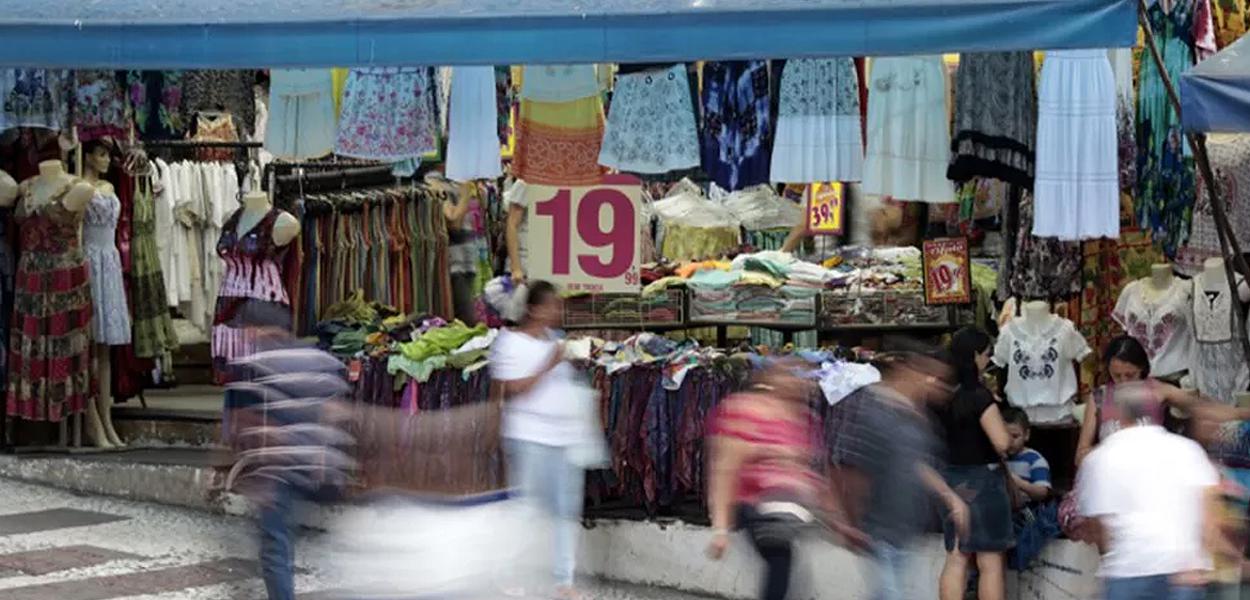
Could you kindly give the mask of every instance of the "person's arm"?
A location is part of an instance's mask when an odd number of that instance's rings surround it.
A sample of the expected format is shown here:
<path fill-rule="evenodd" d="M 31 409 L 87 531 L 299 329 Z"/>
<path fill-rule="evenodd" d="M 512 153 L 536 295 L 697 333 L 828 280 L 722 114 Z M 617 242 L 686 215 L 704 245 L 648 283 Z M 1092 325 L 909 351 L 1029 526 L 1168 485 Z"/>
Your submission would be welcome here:
<path fill-rule="evenodd" d="M 793 253 L 807 236 L 807 230 L 806 221 L 799 223 L 792 227 L 781 248 L 781 252 Z"/>
<path fill-rule="evenodd" d="M 990 441 L 1000 458 L 1005 458 L 1010 446 L 1010 435 L 1007 430 L 999 407 L 993 403 L 991 397 L 989 406 L 983 411 L 979 420 L 982 429 Z"/>
<path fill-rule="evenodd" d="M 524 269 L 520 257 L 520 249 L 519 228 L 526 215 L 526 207 L 516 204 L 510 204 L 508 208 L 508 213 L 506 225 L 506 243 L 512 279 L 518 283 L 524 281 L 525 277 Z"/>
<path fill-rule="evenodd" d="M 444 216 L 450 227 L 459 227 L 462 221 L 469 211 L 471 202 L 472 190 L 471 183 L 462 184 L 456 195 L 455 201 L 444 204 Z"/>
<path fill-rule="evenodd" d="M 708 479 L 707 497 L 714 536 L 707 553 L 714 559 L 719 559 L 724 553 L 728 545 L 729 533 L 735 526 L 734 499 L 737 493 L 738 473 L 748 454 L 749 446 L 745 441 L 722 435 L 715 435 L 709 438 Z"/>
<path fill-rule="evenodd" d="M 1098 424 L 1098 411 L 1097 406 L 1092 395 L 1087 395 L 1085 401 L 1084 417 L 1081 425 L 1075 458 L 1075 464 L 1078 468 L 1094 446 Z"/>
<path fill-rule="evenodd" d="M 1223 404 L 1212 399 L 1202 396 L 1196 391 L 1188 391 L 1169 385 L 1160 383 L 1161 395 L 1164 402 L 1183 411 L 1191 414 L 1200 413 L 1206 418 L 1219 422 L 1250 420 L 1250 408 L 1245 408 Z"/>
<path fill-rule="evenodd" d="M 564 353 L 563 343 L 556 345 L 548 360 L 540 370 L 531 376 L 517 379 L 499 381 L 503 385 L 505 400 L 527 393 L 540 382 L 547 374 L 558 366 L 563 361 Z"/>
<path fill-rule="evenodd" d="M 938 497 L 947 508 L 951 521 L 955 525 L 959 538 L 966 538 L 969 531 L 970 517 L 967 505 L 949 486 L 936 470 L 930 466 L 922 463 L 917 463 L 918 472 L 922 481 L 930 493 Z"/>

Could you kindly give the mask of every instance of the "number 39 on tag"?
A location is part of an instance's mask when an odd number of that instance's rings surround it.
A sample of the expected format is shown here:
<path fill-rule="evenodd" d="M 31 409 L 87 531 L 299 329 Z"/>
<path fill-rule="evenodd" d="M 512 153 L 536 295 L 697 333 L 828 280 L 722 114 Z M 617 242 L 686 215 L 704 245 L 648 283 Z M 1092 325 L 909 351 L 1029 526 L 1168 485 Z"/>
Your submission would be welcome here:
<path fill-rule="evenodd" d="M 602 293 L 638 293 L 640 289 L 640 222 L 641 182 L 628 174 L 605 176 L 599 185 L 562 187 L 530 184 L 526 190 L 528 235 L 525 241 L 527 250 L 527 275 L 532 279 L 547 280 L 568 291 Z"/>

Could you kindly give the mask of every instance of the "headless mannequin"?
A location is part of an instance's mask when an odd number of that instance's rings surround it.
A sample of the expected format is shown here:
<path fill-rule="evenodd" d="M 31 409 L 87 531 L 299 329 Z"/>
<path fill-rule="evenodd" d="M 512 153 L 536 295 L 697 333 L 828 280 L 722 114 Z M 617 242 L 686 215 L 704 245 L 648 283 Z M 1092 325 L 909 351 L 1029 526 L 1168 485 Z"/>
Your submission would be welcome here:
<path fill-rule="evenodd" d="M 1022 308 L 1022 316 L 1023 322 L 1026 328 L 1033 332 L 1038 332 L 1050 322 L 1052 317 L 1049 304 L 1044 301 L 1031 301 L 1024 304 Z"/>
<path fill-rule="evenodd" d="M 1166 263 L 1152 265 L 1148 286 L 1146 286 L 1145 294 L 1148 300 L 1154 300 L 1170 289 L 1174 281 L 1173 269 L 1171 265 Z"/>
<path fill-rule="evenodd" d="M 0 170 L 0 208 L 7 208 L 13 206 L 16 201 L 19 189 L 18 185 L 14 179 L 6 172 Z"/>
<path fill-rule="evenodd" d="M 1204 260 L 1204 270 L 1199 277 L 1199 284 L 1203 290 L 1215 292 L 1227 289 L 1228 283 L 1225 271 L 1224 259 L 1216 257 Z M 1238 285 L 1238 296 L 1243 303 L 1250 300 L 1250 283 L 1243 279 Z"/>
<path fill-rule="evenodd" d="M 243 211 L 237 224 L 236 235 L 242 236 L 248 232 L 264 218 L 272 208 L 272 204 L 266 193 L 253 191 L 244 195 L 242 200 Z M 292 242 L 300 233 L 299 221 L 292 215 L 285 211 L 279 211 L 273 229 L 273 238 L 275 245 L 282 247 Z"/>
<path fill-rule="evenodd" d="M 104 344 L 96 344 L 92 364 L 93 375 L 97 383 L 98 391 L 94 408 L 89 405 L 86 412 L 88 433 L 97 447 L 106 448 L 119 447 L 124 445 L 113 424 L 111 417 L 111 410 L 113 403 L 111 392 L 111 346 Z M 101 178 L 108 172 L 111 165 L 111 155 L 106 151 L 84 155 L 83 166 L 83 180 L 93 186 L 93 191 L 105 195 L 115 195 L 113 185 Z"/>

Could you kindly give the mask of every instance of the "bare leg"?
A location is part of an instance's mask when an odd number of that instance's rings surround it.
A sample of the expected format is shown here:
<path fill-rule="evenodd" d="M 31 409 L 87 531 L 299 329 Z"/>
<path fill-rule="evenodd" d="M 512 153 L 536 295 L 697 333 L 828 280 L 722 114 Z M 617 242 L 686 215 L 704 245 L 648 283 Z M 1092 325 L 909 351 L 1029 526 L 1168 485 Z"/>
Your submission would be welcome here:
<path fill-rule="evenodd" d="M 970 556 L 961 552 L 957 548 L 947 553 L 946 560 L 939 580 L 939 600 L 962 600 L 967 584 L 967 578 Z"/>
<path fill-rule="evenodd" d="M 95 447 L 108 449 L 114 447 L 113 443 L 109 440 L 99 412 L 99 400 L 92 402 L 88 402 L 84 408 L 84 412 L 86 423 L 87 436 Z M 101 354 L 107 355 L 107 346 L 96 345 L 92 366 L 97 382 L 105 383 L 101 377 Z M 100 385 L 97 395 L 107 393 L 107 389 Z"/>
<path fill-rule="evenodd" d="M 97 346 L 98 351 L 97 372 L 97 380 L 99 384 L 99 391 L 96 403 L 98 413 L 105 435 L 112 446 L 125 446 L 115 430 L 112 422 L 111 411 L 113 404 L 111 393 L 111 361 L 110 346 Z"/>
<path fill-rule="evenodd" d="M 978 593 L 979 600 L 1005 600 L 1005 562 L 1003 553 L 978 553 L 975 558 L 979 572 Z"/>

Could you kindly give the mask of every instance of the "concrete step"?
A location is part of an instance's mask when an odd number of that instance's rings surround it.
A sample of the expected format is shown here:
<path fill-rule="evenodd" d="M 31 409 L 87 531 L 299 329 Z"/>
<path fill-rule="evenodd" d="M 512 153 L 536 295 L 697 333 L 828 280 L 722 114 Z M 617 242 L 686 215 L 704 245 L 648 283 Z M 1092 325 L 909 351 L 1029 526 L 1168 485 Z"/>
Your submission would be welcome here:
<path fill-rule="evenodd" d="M 123 439 L 132 444 L 148 445 L 152 444 L 201 447 L 216 444 L 221 438 L 221 419 L 224 388 L 210 385 L 182 385 L 171 389 L 148 390 L 144 395 L 144 402 L 134 399 L 127 403 L 115 406 L 113 410 L 114 425 Z"/>

